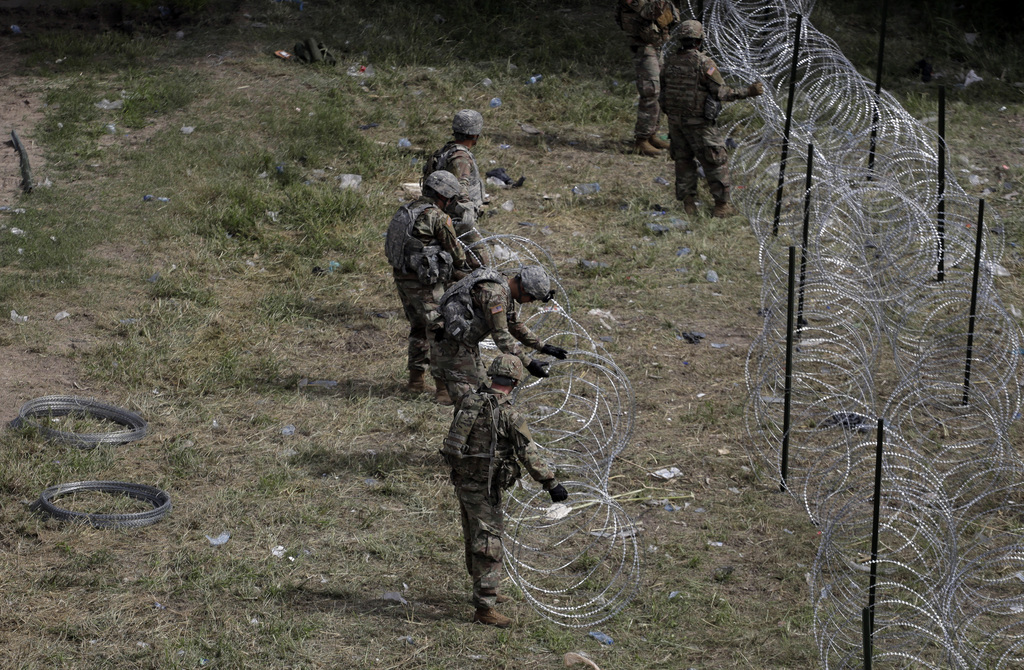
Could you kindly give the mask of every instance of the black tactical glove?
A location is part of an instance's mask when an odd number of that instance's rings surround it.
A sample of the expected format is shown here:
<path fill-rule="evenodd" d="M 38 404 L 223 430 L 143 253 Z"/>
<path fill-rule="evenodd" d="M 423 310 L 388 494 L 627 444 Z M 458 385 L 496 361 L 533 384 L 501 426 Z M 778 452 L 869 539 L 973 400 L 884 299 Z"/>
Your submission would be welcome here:
<path fill-rule="evenodd" d="M 551 499 L 553 503 L 562 502 L 568 498 L 568 493 L 564 486 L 559 484 L 548 491 Z"/>
<path fill-rule="evenodd" d="M 755 97 L 759 96 L 763 94 L 763 84 L 759 81 L 754 83 L 749 86 L 746 92 L 746 97 Z"/>
<path fill-rule="evenodd" d="M 552 356 L 560 360 L 566 359 L 568 351 L 563 348 L 548 344 L 544 344 L 540 351 L 541 354 Z"/>
<path fill-rule="evenodd" d="M 536 377 L 543 378 L 549 377 L 549 373 L 547 369 L 547 363 L 546 363 L 533 359 L 526 367 L 527 371 L 532 375 Z"/>

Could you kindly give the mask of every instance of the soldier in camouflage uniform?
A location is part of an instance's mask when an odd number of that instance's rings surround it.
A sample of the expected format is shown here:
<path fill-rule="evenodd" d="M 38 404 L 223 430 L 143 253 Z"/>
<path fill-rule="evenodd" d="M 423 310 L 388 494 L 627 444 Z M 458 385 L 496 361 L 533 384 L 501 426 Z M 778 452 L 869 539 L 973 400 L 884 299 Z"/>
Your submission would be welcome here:
<path fill-rule="evenodd" d="M 453 217 L 455 229 L 463 243 L 469 246 L 482 239 L 475 225 L 483 205 L 489 198 L 484 188 L 476 161 L 470 150 L 477 144 L 483 127 L 483 119 L 479 111 L 464 109 L 455 114 L 452 124 L 453 139 L 432 155 L 424 167 L 424 178 L 436 170 L 445 170 L 455 175 L 462 188 L 462 194 L 452 202 L 447 211 Z M 478 245 L 467 254 L 470 266 L 474 268 L 490 264 L 490 258 L 483 245 Z"/>
<path fill-rule="evenodd" d="M 727 87 L 714 61 L 700 50 L 704 31 L 699 21 L 683 21 L 676 36 L 680 47 L 667 57 L 661 76 L 662 107 L 668 118 L 672 158 L 675 162 L 675 182 L 676 198 L 682 201 L 687 215 L 696 215 L 697 160 L 702 167 L 711 193 L 715 201 L 713 217 L 727 217 L 736 213 L 730 203 L 731 182 L 727 163 L 728 155 L 723 137 L 715 123 L 722 103 L 761 95 L 764 86 L 758 81 L 742 91 Z"/>
<path fill-rule="evenodd" d="M 424 184 L 423 195 L 420 199 L 402 207 L 389 226 L 386 244 L 386 253 L 393 268 L 393 277 L 410 327 L 408 346 L 409 389 L 418 392 L 425 391 L 424 374 L 429 365 L 435 384 L 435 397 L 440 404 L 452 405 L 436 362 L 435 343 L 428 335 L 428 314 L 436 309 L 448 280 L 460 278 L 469 272 L 464 250 L 458 240 L 450 217 L 442 210 L 461 193 L 458 182 L 452 173 L 438 171 L 429 176 Z M 435 258 L 434 267 L 430 267 L 430 257 Z"/>
<path fill-rule="evenodd" d="M 452 423 L 441 452 L 451 469 L 451 478 L 459 502 L 465 545 L 465 563 L 473 582 L 474 621 L 503 628 L 511 625 L 511 620 L 497 612 L 495 605 L 506 600 L 498 594 L 503 556 L 502 540 L 504 516 L 501 504 L 502 491 L 513 486 L 522 474 L 520 464 L 548 493 L 553 503 L 567 500 L 568 492 L 556 479 L 549 465 L 543 461 L 524 417 L 512 409 L 510 393 L 522 379 L 524 372 L 520 358 L 503 353 L 494 359 L 487 373 L 491 380 L 490 386 L 483 386 L 466 396 Z"/>
<path fill-rule="evenodd" d="M 434 362 L 447 386 L 448 394 L 457 405 L 461 397 L 479 387 L 485 379 L 478 343 L 489 335 L 501 352 L 517 357 L 531 374 L 537 377 L 548 377 L 547 362 L 533 359 L 525 353 L 524 345 L 543 354 L 563 359 L 568 355 L 565 349 L 542 342 L 518 317 L 515 303 L 528 303 L 534 300 L 549 301 L 553 294 L 547 274 L 540 266 L 525 266 L 512 277 L 487 268 L 480 268 L 450 287 L 441 298 L 437 325 L 439 341 Z M 456 333 L 451 309 L 461 314 L 462 324 Z"/>
<path fill-rule="evenodd" d="M 679 12 L 670 0 L 617 0 L 616 21 L 629 37 L 636 75 L 636 84 L 639 95 L 634 151 L 647 156 L 660 156 L 662 149 L 668 148 L 670 144 L 656 136 L 660 120 L 659 93 L 662 60 L 661 47 L 668 41 L 672 30 L 679 22 Z"/>

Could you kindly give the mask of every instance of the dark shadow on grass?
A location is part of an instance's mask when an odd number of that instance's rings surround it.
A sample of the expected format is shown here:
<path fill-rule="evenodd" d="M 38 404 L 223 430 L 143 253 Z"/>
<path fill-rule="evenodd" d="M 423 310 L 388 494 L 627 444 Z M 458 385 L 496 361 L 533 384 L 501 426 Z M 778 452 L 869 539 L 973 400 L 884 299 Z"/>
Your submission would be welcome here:
<path fill-rule="evenodd" d="M 562 135 L 557 134 L 529 135 L 520 132 L 511 134 L 501 133 L 487 134 L 487 138 L 498 146 L 498 150 L 490 157 L 500 161 L 501 152 L 500 145 L 505 144 L 520 148 L 534 148 L 543 150 L 545 146 L 549 149 L 559 148 L 590 153 L 612 154 L 621 153 L 629 153 L 632 146 L 632 140 L 618 137 L 612 138 L 601 137 L 597 138 L 584 134 L 575 133 Z M 518 179 L 520 175 L 509 173 L 510 178 Z M 528 185 L 531 175 L 526 174 Z"/>
<path fill-rule="evenodd" d="M 406 604 L 377 597 L 369 597 L 364 593 L 356 593 L 345 590 L 320 591 L 299 586 L 285 597 L 290 609 L 300 612 L 335 613 L 355 615 L 373 615 L 401 621 L 411 620 L 422 621 L 438 621 L 458 618 L 459 613 L 453 610 L 452 602 L 429 599 L 424 601 L 410 601 Z"/>

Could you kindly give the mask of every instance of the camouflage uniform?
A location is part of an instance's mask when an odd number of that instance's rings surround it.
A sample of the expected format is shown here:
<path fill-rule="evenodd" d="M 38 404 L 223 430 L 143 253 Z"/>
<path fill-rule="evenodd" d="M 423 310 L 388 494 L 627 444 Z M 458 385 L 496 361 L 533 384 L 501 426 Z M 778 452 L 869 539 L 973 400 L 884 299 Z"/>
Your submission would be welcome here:
<path fill-rule="evenodd" d="M 630 44 L 636 75 L 636 82 L 639 98 L 635 136 L 637 140 L 649 139 L 657 133 L 660 120 L 659 94 L 660 90 L 660 73 L 663 60 L 660 49 L 669 39 L 672 27 L 678 23 L 678 13 L 669 0 L 618 0 L 616 20 L 630 38 Z M 665 10 L 672 12 L 674 20 L 663 28 L 656 22 Z"/>
<path fill-rule="evenodd" d="M 479 342 L 489 335 L 501 352 L 517 356 L 527 367 L 532 359 L 526 353 L 523 345 L 539 351 L 543 346 L 539 338 L 523 323 L 519 322 L 517 311 L 507 282 L 479 281 L 470 290 L 473 308 L 472 326 L 463 339 L 446 336 L 436 346 L 435 369 L 440 368 L 440 374 L 446 385 L 450 397 L 457 405 L 462 396 L 476 389 L 486 381 L 486 373 L 481 360 Z"/>
<path fill-rule="evenodd" d="M 410 328 L 408 339 L 408 367 L 410 371 L 424 371 L 431 366 L 431 373 L 440 386 L 442 379 L 435 352 L 436 344 L 432 338 L 428 338 L 428 313 L 435 310 L 445 288 L 440 282 L 432 285 L 422 285 L 415 273 L 408 274 L 393 269 L 393 276 Z M 452 256 L 456 270 L 469 271 L 464 250 L 459 243 L 450 217 L 438 208 L 432 198 L 423 197 L 408 206 L 412 208 L 422 204 L 430 204 L 417 216 L 411 234 L 425 244 L 437 243 Z"/>
<path fill-rule="evenodd" d="M 449 206 L 448 213 L 453 217 L 455 229 L 463 243 L 469 246 L 483 239 L 475 226 L 478 215 L 483 205 L 488 199 L 475 159 L 469 148 L 455 141 L 450 141 L 434 154 L 428 164 L 435 170 L 446 170 L 455 175 L 462 187 L 463 193 Z M 490 264 L 490 257 L 482 244 L 472 250 L 467 259 L 472 268 Z"/>
<path fill-rule="evenodd" d="M 447 444 L 441 452 L 451 468 L 451 478 L 459 502 L 465 545 L 465 560 L 467 569 L 473 580 L 473 603 L 479 610 L 495 607 L 503 557 L 502 538 L 504 528 L 504 516 L 501 504 L 502 490 L 509 488 L 522 476 L 520 465 L 549 492 L 558 485 L 550 466 L 541 459 L 538 446 L 533 440 L 526 419 L 512 408 L 510 396 L 488 387 L 483 387 L 464 398 L 460 411 L 476 416 L 462 449 L 454 449 Z M 460 419 L 457 413 L 452 428 Z"/>
<path fill-rule="evenodd" d="M 714 122 L 704 118 L 704 103 L 709 96 L 721 102 L 728 102 L 748 97 L 748 92 L 731 88 L 726 85 L 714 61 L 704 53 L 695 48 L 680 49 L 667 57 L 661 76 L 662 107 L 667 116 L 671 143 L 670 155 L 675 162 L 675 182 L 676 198 L 680 200 L 692 199 L 696 196 L 698 176 L 695 159 L 702 166 L 712 195 L 717 203 L 728 203 L 730 199 L 731 180 L 727 163 L 728 156 L 724 138 Z"/>

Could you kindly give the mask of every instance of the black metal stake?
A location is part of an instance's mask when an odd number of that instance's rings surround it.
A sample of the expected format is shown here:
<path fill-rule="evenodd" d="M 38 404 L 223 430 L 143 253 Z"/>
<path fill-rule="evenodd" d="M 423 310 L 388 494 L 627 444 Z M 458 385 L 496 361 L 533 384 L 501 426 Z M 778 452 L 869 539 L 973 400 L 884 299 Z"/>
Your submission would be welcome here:
<path fill-rule="evenodd" d="M 781 214 L 781 202 L 782 198 L 792 119 L 799 52 L 800 38 L 802 22 L 802 14 L 796 14 L 797 18 L 789 85 L 789 95 L 787 106 L 783 140 L 780 161 L 780 166 L 776 197 L 772 235 L 777 237 Z"/>
<path fill-rule="evenodd" d="M 808 150 L 805 188 L 804 211 L 802 234 L 799 286 L 799 296 L 796 323 L 798 337 L 802 333 L 802 329 L 807 325 L 803 317 L 804 301 L 804 287 L 806 276 L 807 256 L 809 237 L 809 223 L 813 166 L 813 144 L 808 144 Z"/>
<path fill-rule="evenodd" d="M 871 670 L 872 666 L 872 635 L 870 609 L 866 607 L 862 609 L 862 639 L 864 659 L 864 670 Z"/>
<path fill-rule="evenodd" d="M 938 256 L 937 271 L 937 281 L 944 282 L 945 212 L 945 201 L 944 197 L 946 176 L 945 171 L 946 146 L 945 139 L 945 86 L 939 86 L 939 107 L 938 130 L 939 137 L 938 156 L 938 192 L 937 215 Z"/>
<path fill-rule="evenodd" d="M 971 299 L 968 329 L 967 349 L 964 379 L 964 388 L 962 400 L 962 405 L 968 405 L 972 354 L 976 315 L 977 298 L 983 237 L 983 224 L 985 199 L 979 199 L 979 205 L 973 274 Z"/>
<path fill-rule="evenodd" d="M 787 491 L 787 486 L 789 448 L 790 432 L 793 365 L 794 331 L 795 261 L 796 248 L 791 245 L 788 249 L 788 269 L 789 273 L 788 284 L 787 327 L 785 377 L 783 430 L 780 490 Z"/>
<path fill-rule="evenodd" d="M 874 489 L 872 531 L 870 562 L 868 613 L 869 620 L 868 633 L 873 636 L 875 613 L 875 595 L 877 576 L 878 549 L 879 537 L 883 447 L 884 443 L 884 420 L 879 417 L 877 425 L 877 439 Z"/>
<path fill-rule="evenodd" d="M 872 172 L 874 168 L 876 148 L 877 129 L 879 120 L 879 101 L 882 84 L 882 74 L 884 58 L 884 50 L 886 34 L 886 27 L 888 8 L 888 0 L 883 0 L 882 17 L 876 75 L 875 96 L 870 145 L 868 170 Z M 871 180 L 870 173 L 868 179 Z"/>

